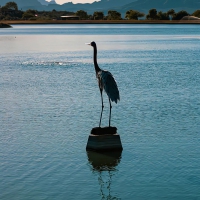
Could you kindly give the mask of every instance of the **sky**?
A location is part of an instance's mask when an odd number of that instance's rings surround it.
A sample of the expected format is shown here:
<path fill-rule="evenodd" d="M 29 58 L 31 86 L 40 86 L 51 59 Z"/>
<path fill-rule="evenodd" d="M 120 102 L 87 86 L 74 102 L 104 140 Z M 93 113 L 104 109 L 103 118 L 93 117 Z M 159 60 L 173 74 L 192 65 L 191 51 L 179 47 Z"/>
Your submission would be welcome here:
<path fill-rule="evenodd" d="M 73 2 L 74 4 L 79 3 L 93 3 L 95 1 L 101 1 L 99 0 L 55 0 L 57 4 L 63 4 L 69 2 Z M 46 1 L 50 1 L 52 0 L 48 0 Z"/>

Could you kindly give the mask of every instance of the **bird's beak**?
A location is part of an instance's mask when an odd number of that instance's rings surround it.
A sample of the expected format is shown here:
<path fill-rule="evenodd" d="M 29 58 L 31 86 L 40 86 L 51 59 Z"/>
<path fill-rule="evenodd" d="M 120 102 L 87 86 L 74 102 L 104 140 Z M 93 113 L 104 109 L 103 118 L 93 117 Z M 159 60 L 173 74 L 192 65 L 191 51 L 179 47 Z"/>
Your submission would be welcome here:
<path fill-rule="evenodd" d="M 91 45 L 91 43 L 84 43 L 87 45 Z"/>

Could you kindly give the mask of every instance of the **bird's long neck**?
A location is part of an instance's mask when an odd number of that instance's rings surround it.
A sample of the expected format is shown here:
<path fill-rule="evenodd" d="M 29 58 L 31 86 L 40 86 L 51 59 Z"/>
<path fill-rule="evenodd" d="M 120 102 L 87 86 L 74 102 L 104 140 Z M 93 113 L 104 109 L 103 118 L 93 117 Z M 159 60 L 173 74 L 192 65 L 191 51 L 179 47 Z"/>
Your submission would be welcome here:
<path fill-rule="evenodd" d="M 97 48 L 98 47 L 94 46 L 94 56 L 93 57 L 94 61 L 94 65 L 96 73 L 97 74 L 100 70 L 101 72 L 101 70 L 98 65 L 97 62 Z"/>

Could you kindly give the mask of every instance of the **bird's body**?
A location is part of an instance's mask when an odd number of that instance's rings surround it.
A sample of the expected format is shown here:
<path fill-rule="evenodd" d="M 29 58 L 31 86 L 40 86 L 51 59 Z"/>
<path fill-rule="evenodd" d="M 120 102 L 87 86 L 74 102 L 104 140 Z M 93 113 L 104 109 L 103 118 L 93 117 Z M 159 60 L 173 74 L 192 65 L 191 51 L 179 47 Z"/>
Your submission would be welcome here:
<path fill-rule="evenodd" d="M 115 102 L 116 103 L 120 100 L 119 91 L 115 80 L 113 76 L 109 71 L 101 70 L 102 71 L 98 72 L 97 77 L 99 85 L 100 88 L 105 91 L 108 96 L 109 99 L 110 97 L 110 100 Z"/>
<path fill-rule="evenodd" d="M 111 105 L 111 101 L 114 101 L 116 104 L 120 99 L 119 91 L 117 85 L 117 84 L 112 74 L 108 71 L 107 71 L 100 69 L 97 63 L 97 49 L 96 44 L 95 42 L 91 42 L 89 45 L 93 46 L 94 50 L 94 55 L 93 60 L 94 58 L 94 65 L 96 73 L 96 76 L 97 78 L 100 91 L 102 103 L 102 109 L 100 118 L 99 127 L 101 126 L 101 122 L 103 109 L 104 107 L 103 102 L 103 98 L 102 94 L 103 90 L 105 91 L 108 96 L 110 105 L 109 125 L 110 128 L 111 114 L 111 110 L 112 106 Z"/>

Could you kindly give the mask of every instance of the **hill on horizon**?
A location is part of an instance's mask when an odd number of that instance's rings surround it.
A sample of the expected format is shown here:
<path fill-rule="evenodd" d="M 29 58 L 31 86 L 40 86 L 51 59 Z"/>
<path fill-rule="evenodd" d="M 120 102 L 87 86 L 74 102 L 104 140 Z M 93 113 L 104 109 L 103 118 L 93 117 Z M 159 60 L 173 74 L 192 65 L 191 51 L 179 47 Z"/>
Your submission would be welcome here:
<path fill-rule="evenodd" d="M 158 10 L 156 11 L 167 11 L 171 9 L 173 9 L 177 12 L 182 10 L 186 10 L 187 12 L 192 13 L 199 8 L 200 10 L 200 0 L 139 0 L 126 5 L 118 9 L 122 11 L 120 12 L 124 12 L 128 10 L 132 9 L 147 13 L 150 9 L 155 8 Z"/>

